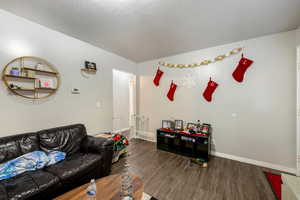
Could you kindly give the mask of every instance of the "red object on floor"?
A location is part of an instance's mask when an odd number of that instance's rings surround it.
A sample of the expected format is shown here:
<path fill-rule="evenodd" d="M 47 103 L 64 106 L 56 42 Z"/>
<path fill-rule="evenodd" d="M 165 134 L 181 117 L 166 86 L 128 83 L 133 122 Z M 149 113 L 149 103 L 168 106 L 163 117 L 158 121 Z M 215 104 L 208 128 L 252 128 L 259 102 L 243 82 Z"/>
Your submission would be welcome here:
<path fill-rule="evenodd" d="M 281 195 L 282 191 L 281 188 L 282 182 L 281 175 L 273 174 L 274 173 L 265 172 L 265 175 L 270 184 L 271 187 L 274 193 L 278 200 L 281 200 Z"/>

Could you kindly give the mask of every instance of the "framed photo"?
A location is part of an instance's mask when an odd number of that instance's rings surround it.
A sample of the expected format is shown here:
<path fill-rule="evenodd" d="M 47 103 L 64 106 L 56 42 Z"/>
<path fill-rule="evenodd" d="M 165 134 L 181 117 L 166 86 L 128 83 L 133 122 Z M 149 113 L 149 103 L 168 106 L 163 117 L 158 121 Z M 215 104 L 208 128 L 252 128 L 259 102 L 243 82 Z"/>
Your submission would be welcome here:
<path fill-rule="evenodd" d="M 96 63 L 87 61 L 85 61 L 85 68 L 88 69 L 93 70 L 97 70 Z"/>
<path fill-rule="evenodd" d="M 175 129 L 178 130 L 183 130 L 183 120 L 175 120 Z"/>
<path fill-rule="evenodd" d="M 188 130 L 197 128 L 197 124 L 193 123 L 188 123 L 186 128 L 188 129 Z"/>
<path fill-rule="evenodd" d="M 208 134 L 210 130 L 211 125 L 209 124 L 203 124 L 201 128 L 201 132 L 205 134 Z"/>
<path fill-rule="evenodd" d="M 172 121 L 168 120 L 162 120 L 162 128 L 167 129 L 171 129 L 172 127 Z"/>
<path fill-rule="evenodd" d="M 43 88 L 54 88 L 54 83 L 52 79 L 41 78 L 39 79 L 40 83 L 40 87 Z"/>

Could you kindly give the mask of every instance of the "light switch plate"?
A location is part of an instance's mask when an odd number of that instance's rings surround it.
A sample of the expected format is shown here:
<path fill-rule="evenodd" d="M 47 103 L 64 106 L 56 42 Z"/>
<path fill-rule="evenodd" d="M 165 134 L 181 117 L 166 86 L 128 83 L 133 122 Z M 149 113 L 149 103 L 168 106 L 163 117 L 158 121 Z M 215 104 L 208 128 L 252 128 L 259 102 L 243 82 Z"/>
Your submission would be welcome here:
<path fill-rule="evenodd" d="M 96 107 L 99 108 L 103 107 L 102 106 L 102 102 L 101 101 L 97 101 L 96 103 Z"/>

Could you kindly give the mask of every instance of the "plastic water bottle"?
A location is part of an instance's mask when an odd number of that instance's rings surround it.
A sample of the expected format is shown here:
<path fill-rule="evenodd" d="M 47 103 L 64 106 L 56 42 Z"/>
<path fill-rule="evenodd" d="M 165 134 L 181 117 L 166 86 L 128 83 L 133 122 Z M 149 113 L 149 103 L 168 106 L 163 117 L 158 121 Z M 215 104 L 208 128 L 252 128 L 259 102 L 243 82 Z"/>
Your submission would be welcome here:
<path fill-rule="evenodd" d="M 95 179 L 92 179 L 88 187 L 86 192 L 87 194 L 87 199 L 90 200 L 96 200 L 96 190 L 97 190 L 96 186 Z"/>

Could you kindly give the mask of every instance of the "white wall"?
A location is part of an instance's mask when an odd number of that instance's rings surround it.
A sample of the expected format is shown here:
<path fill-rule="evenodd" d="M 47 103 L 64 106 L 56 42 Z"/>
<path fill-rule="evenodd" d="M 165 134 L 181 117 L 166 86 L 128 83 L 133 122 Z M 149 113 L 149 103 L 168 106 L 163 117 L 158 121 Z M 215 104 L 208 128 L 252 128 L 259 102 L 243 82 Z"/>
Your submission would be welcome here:
<path fill-rule="evenodd" d="M 296 34 L 297 40 L 296 38 L 297 42 L 297 46 L 299 46 L 300 48 L 300 27 L 295 31 L 297 31 Z"/>
<path fill-rule="evenodd" d="M 282 33 L 253 39 L 178 55 L 142 63 L 138 65 L 140 87 L 139 88 L 139 114 L 149 118 L 149 129 L 145 131 L 148 136 L 155 137 L 155 130 L 161 127 L 161 120 L 174 118 L 192 121 L 199 119 L 203 122 L 211 123 L 213 127 L 213 137 L 215 141 L 215 150 L 221 153 L 268 163 L 290 169 L 296 169 L 296 67 L 296 52 L 295 37 L 296 31 Z M 245 47 L 244 55 L 254 60 L 254 64 L 248 69 L 243 83 L 237 83 L 231 76 L 241 56 L 236 55 L 221 62 L 193 69 L 172 69 L 160 67 L 165 73 L 161 81 L 161 86 L 156 88 L 152 81 L 157 68 L 157 63 L 161 60 L 173 63 L 193 63 L 225 53 L 236 47 Z M 219 85 L 210 104 L 205 101 L 202 96 L 210 75 Z M 166 96 L 172 79 L 180 85 L 176 92 L 174 102 L 169 102 Z M 188 84 L 182 87 L 184 83 Z"/>
<path fill-rule="evenodd" d="M 298 46 L 297 49 L 297 112 L 296 116 L 297 134 L 297 158 L 296 156 L 297 164 L 297 176 L 300 176 L 300 46 Z"/>
<path fill-rule="evenodd" d="M 13 15 L 0 9 L 0 22 L 1 26 L 0 37 L 0 66 L 4 67 L 8 62 L 17 57 L 30 55 L 44 58 L 56 66 L 61 75 L 62 82 L 61 87 L 56 95 L 44 101 L 37 101 L 35 102 L 14 96 L 9 94 L 6 88 L 1 83 L 0 90 L 0 119 L 1 123 L 0 132 L 0 136 L 4 136 L 47 128 L 75 123 L 84 123 L 87 127 L 89 133 L 93 134 L 104 130 L 108 130 L 112 129 L 112 115 L 113 111 L 112 94 L 112 69 L 115 68 L 128 72 L 135 73 L 136 69 L 136 64 L 119 56 L 115 55 L 73 38 Z M 91 75 L 88 79 L 83 77 L 80 72 L 85 60 L 95 61 L 100 69 L 96 75 Z M 81 90 L 81 94 L 72 96 L 71 91 L 72 87 L 77 87 Z M 98 100 L 101 104 L 101 108 L 95 108 Z"/>
<path fill-rule="evenodd" d="M 297 165 L 298 170 L 298 174 L 300 177 L 300 120 L 299 122 L 300 116 L 300 96 L 300 73 L 299 75 L 300 71 L 299 72 L 300 68 L 300 29 L 299 27 L 296 31 L 296 35 L 297 53 L 297 70 L 298 68 L 297 75 L 297 105 L 298 109 L 297 109 L 299 113 L 298 112 L 297 119 L 297 143 L 298 141 L 297 150 L 297 155 L 298 167 Z"/>

